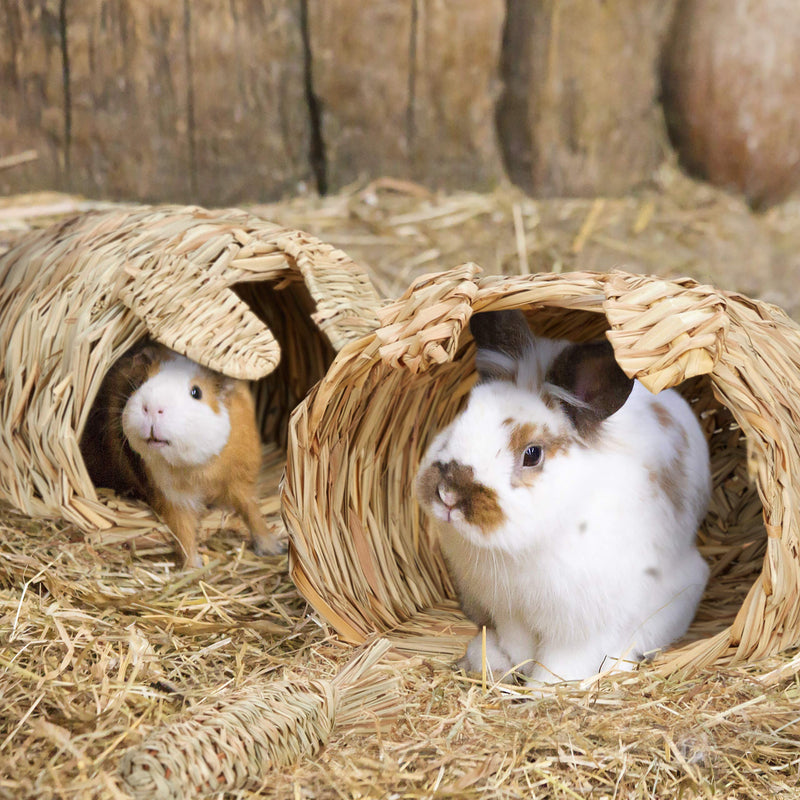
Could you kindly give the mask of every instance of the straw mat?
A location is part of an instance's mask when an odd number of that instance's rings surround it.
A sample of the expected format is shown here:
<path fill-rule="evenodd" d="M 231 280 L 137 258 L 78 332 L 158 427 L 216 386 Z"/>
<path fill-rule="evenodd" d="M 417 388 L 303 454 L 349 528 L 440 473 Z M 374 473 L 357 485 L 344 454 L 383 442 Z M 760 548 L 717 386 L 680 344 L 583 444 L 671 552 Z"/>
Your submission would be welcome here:
<path fill-rule="evenodd" d="M 400 647 L 413 652 L 461 652 L 472 627 L 460 614 L 437 542 L 413 495 L 413 481 L 422 454 L 434 435 L 456 415 L 474 381 L 473 344 L 467 328 L 472 312 L 522 307 L 537 334 L 581 340 L 608 334 L 621 367 L 654 392 L 676 385 L 691 402 L 710 443 L 714 489 L 711 507 L 698 536 L 701 550 L 712 568 L 707 591 L 687 638 L 654 662 L 662 673 L 754 660 L 800 642 L 799 563 L 800 503 L 798 428 L 800 421 L 800 329 L 778 308 L 685 279 L 670 281 L 619 272 L 547 274 L 513 277 L 480 277 L 476 265 L 468 264 L 450 271 L 418 279 L 404 295 L 381 311 L 381 328 L 340 350 L 327 374 L 290 418 L 288 467 L 283 490 L 283 515 L 291 538 L 290 565 L 293 581 L 318 612 L 347 640 L 358 643 L 376 631 L 386 634 Z"/>

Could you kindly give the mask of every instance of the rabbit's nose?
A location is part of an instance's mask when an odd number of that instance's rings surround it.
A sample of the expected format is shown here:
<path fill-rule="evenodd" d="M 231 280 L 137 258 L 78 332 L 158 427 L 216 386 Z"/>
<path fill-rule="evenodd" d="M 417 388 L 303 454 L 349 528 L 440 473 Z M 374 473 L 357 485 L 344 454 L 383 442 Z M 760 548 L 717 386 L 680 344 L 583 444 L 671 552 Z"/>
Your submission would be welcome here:
<path fill-rule="evenodd" d="M 457 492 L 454 491 L 444 483 L 440 483 L 437 490 L 438 495 L 443 504 L 448 508 L 452 509 L 458 504 L 460 497 Z"/>

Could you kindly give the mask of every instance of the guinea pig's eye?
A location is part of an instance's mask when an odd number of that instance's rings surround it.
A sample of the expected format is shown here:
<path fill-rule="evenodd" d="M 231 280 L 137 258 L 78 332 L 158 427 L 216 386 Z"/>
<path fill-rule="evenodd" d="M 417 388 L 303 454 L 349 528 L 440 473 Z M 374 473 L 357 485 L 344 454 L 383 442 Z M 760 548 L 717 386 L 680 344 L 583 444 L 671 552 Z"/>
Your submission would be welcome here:
<path fill-rule="evenodd" d="M 544 456 L 544 451 L 542 447 L 537 445 L 528 445 L 523 454 L 523 467 L 534 467 L 538 466 L 542 463 Z"/>
<path fill-rule="evenodd" d="M 203 395 L 201 388 L 197 385 L 193 385 L 190 390 L 190 395 L 193 399 L 200 400 Z"/>

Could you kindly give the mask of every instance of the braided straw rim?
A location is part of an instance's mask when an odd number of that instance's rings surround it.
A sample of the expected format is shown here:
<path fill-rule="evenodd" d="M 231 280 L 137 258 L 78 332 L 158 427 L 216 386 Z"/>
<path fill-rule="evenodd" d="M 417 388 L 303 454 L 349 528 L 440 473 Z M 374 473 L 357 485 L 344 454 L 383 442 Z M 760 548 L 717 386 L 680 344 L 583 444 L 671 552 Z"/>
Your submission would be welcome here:
<path fill-rule="evenodd" d="M 654 392 L 690 380 L 712 447 L 712 467 L 720 499 L 714 513 L 722 538 L 706 542 L 705 554 L 714 557 L 710 587 L 736 584 L 736 604 L 723 612 L 710 605 L 705 624 L 696 625 L 693 639 L 660 655 L 655 667 L 663 672 L 751 660 L 774 653 L 800 641 L 799 483 L 793 477 L 800 467 L 798 447 L 800 330 L 780 309 L 685 279 L 670 281 L 622 272 L 479 278 L 477 266 L 468 264 L 447 272 L 418 279 L 401 298 L 381 311 L 381 328 L 342 349 L 325 377 L 290 418 L 288 465 L 282 495 L 284 520 L 291 538 L 290 567 L 294 581 L 309 602 L 346 639 L 357 643 L 374 632 L 389 633 L 408 650 L 457 654 L 463 650 L 463 637 L 474 631 L 456 608 L 453 589 L 432 533 L 413 496 L 413 480 L 422 453 L 433 434 L 455 415 L 473 381 L 468 320 L 473 313 L 492 309 L 525 308 L 534 324 L 540 319 L 546 335 L 588 338 L 607 332 L 621 367 Z M 739 518 L 742 529 L 734 544 L 723 537 Z"/>
<path fill-rule="evenodd" d="M 273 313 L 281 317 L 280 298 L 302 290 L 312 302 L 291 304 L 311 316 L 310 327 L 332 352 L 375 328 L 379 299 L 366 273 L 342 252 L 302 232 L 281 227 L 240 210 L 209 211 L 198 207 L 134 207 L 82 215 L 28 236 L 0 258 L 0 402 L 3 422 L 0 431 L 0 497 L 31 516 L 63 517 L 87 531 L 157 527 L 155 515 L 141 505 L 99 498 L 88 476 L 78 446 L 93 401 L 108 369 L 129 347 L 147 335 L 209 367 L 235 378 L 257 380 L 274 371 L 282 354 L 272 330 L 232 289 L 237 283 L 269 287 L 262 305 L 278 304 Z M 311 370 L 307 363 L 282 364 L 282 370 Z"/>

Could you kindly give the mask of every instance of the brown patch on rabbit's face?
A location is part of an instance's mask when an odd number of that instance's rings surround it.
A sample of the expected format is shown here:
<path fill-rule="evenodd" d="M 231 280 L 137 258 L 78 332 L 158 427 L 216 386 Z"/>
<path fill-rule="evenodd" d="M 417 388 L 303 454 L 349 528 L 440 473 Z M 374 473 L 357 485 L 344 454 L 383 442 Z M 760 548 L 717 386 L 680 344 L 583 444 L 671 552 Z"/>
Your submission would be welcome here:
<path fill-rule="evenodd" d="M 507 425 L 510 429 L 509 436 L 509 444 L 510 452 L 516 456 L 523 451 L 530 444 L 539 444 L 540 435 L 539 429 L 531 423 L 517 423 L 513 420 L 506 420 Z"/>
<path fill-rule="evenodd" d="M 509 435 L 509 446 L 512 453 L 516 455 L 523 453 L 528 445 L 533 444 L 542 446 L 545 450 L 547 456 L 551 457 L 563 454 L 576 439 L 566 434 L 555 434 L 547 428 L 529 423 L 516 423 L 512 420 L 506 420 L 504 424 L 511 429 Z"/>
<path fill-rule="evenodd" d="M 435 462 L 421 473 L 417 481 L 417 491 L 420 502 L 429 509 L 440 507 L 449 510 L 449 513 L 458 512 L 462 515 L 465 522 L 480 529 L 485 534 L 489 534 L 506 521 L 506 517 L 499 504 L 497 493 L 494 489 L 475 481 L 473 467 L 452 460 L 448 462 Z"/>
<path fill-rule="evenodd" d="M 514 487 L 533 484 L 546 461 L 564 454 L 576 440 L 567 434 L 558 434 L 554 433 L 544 426 L 538 426 L 531 423 L 519 423 L 509 419 L 504 421 L 504 425 L 509 428 L 509 448 L 515 460 L 514 465 L 514 470 L 511 482 Z M 542 457 L 540 463 L 530 466 L 525 466 L 524 461 L 525 452 L 530 446 L 541 447 Z"/>

